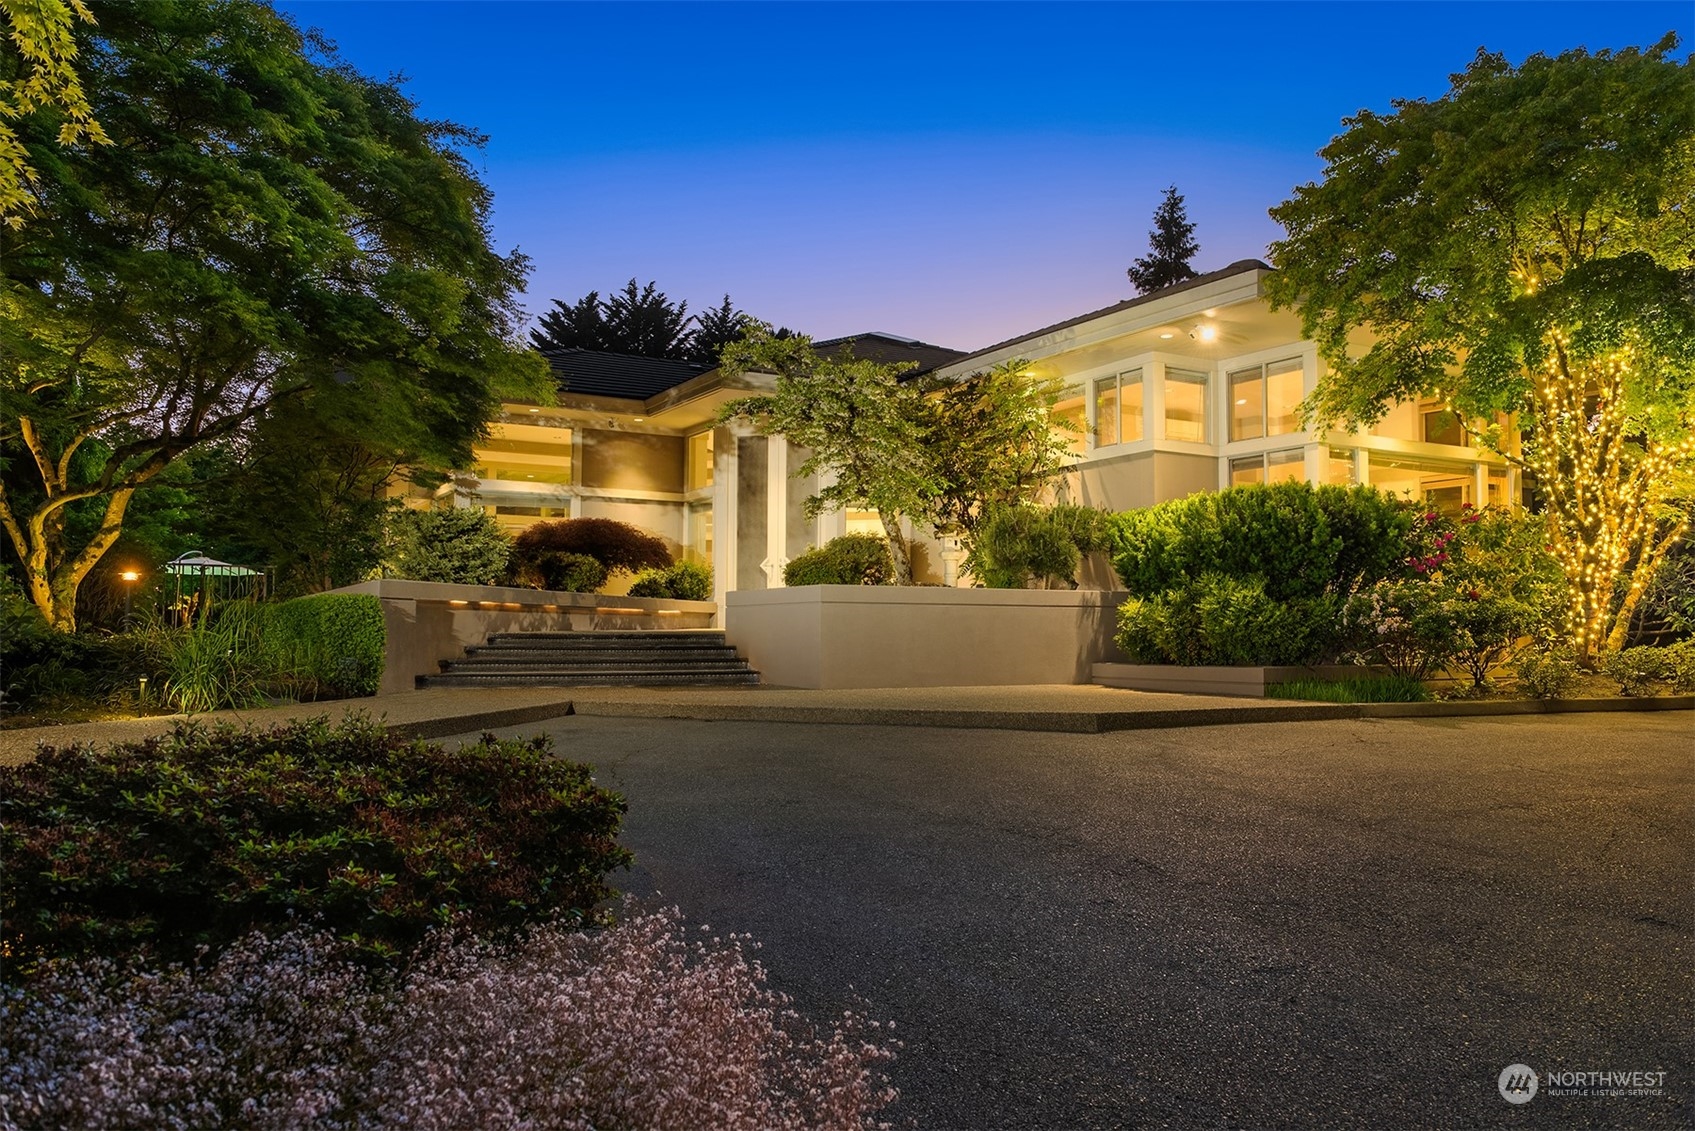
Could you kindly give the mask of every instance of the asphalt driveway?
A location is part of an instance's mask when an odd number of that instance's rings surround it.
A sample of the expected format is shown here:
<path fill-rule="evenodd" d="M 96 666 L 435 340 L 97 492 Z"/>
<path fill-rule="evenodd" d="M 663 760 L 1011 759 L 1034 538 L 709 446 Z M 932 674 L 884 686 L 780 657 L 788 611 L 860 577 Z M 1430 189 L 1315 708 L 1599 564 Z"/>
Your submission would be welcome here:
<path fill-rule="evenodd" d="M 1677 714 L 1262 724 L 1100 735 L 568 717 L 504 733 L 553 732 L 561 752 L 593 763 L 630 801 L 626 840 L 639 862 L 619 886 L 680 904 L 693 920 L 759 937 L 772 981 L 814 1014 L 855 1007 L 895 1021 L 907 1045 L 891 1073 L 904 1098 L 892 1115 L 924 1127 L 1688 1127 L 1695 1123 L 1695 834 L 1695 726 Z M 1552 1080 L 1564 1072 L 1664 1072 L 1658 1095 L 1557 1094 Z M 1496 1078 L 1515 1062 L 1537 1070 L 1542 1093 L 1521 1106 L 1504 1102 Z"/>

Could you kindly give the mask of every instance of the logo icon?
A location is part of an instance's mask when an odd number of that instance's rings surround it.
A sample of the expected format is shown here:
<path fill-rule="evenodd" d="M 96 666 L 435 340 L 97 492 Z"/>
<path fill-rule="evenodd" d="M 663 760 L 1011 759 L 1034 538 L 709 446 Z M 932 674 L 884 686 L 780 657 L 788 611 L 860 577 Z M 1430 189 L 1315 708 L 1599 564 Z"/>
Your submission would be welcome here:
<path fill-rule="evenodd" d="M 1535 1097 L 1539 1089 L 1539 1080 L 1537 1074 L 1527 1065 L 1520 1063 L 1514 1063 L 1502 1070 L 1498 1078 L 1498 1089 L 1503 1099 L 1508 1103 L 1517 1105 L 1526 1103 Z"/>

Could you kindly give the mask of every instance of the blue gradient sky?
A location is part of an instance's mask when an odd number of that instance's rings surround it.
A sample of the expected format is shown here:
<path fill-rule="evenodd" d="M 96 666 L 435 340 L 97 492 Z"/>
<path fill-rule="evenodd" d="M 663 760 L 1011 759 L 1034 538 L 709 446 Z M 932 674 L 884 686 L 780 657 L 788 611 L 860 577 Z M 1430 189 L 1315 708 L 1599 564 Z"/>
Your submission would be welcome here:
<path fill-rule="evenodd" d="M 1456 3 L 715 4 L 287 0 L 278 7 L 334 39 L 345 59 L 369 75 L 403 73 L 424 117 L 452 119 L 490 135 L 478 165 L 495 193 L 495 241 L 533 257 L 528 309 L 640 278 L 699 309 L 728 293 L 750 314 L 825 338 L 874 328 L 968 350 L 1131 296 L 1124 268 L 1141 253 L 1161 189 L 1175 182 L 1198 226 L 1200 271 L 1256 256 L 1280 233 L 1265 211 L 1321 171 L 1316 153 L 1356 109 L 1388 110 L 1391 98 L 1439 97 L 1481 45 L 1517 61 L 1531 53 L 1646 45 L 1675 29 L 1686 52 L 1695 39 L 1695 7 L 1688 3 Z"/>

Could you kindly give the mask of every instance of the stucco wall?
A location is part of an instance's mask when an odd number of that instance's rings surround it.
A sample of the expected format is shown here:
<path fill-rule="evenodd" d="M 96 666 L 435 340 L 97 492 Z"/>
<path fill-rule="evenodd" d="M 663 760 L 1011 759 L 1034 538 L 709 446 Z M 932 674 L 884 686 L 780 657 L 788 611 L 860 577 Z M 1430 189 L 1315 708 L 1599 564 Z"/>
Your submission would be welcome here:
<path fill-rule="evenodd" d="M 629 490 L 680 492 L 683 488 L 684 437 L 617 431 L 584 429 L 582 433 L 582 485 L 587 487 Z"/>
<path fill-rule="evenodd" d="M 1087 684 L 1093 663 L 1120 658 L 1112 641 L 1117 607 L 1125 595 L 1119 592 L 955 589 L 930 587 L 810 586 L 730 593 L 724 627 L 729 638 L 769 685 L 810 688 Z"/>

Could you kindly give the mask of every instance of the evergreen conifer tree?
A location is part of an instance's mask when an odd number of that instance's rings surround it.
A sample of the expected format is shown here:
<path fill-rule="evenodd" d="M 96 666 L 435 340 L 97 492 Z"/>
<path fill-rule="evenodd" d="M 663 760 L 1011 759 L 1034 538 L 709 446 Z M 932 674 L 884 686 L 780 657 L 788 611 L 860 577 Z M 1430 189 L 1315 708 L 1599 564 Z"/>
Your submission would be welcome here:
<path fill-rule="evenodd" d="M 1200 248 L 1194 237 L 1195 225 L 1187 218 L 1182 195 L 1172 186 L 1165 191 L 1162 201 L 1154 214 L 1154 229 L 1149 233 L 1150 255 L 1137 258 L 1126 273 L 1139 292 L 1144 294 L 1195 278 L 1197 274 L 1190 266 L 1190 261 Z"/>

